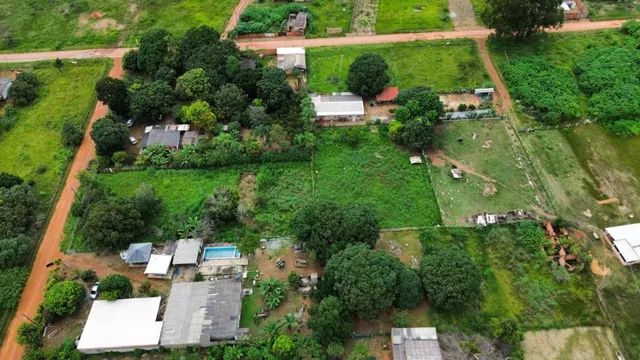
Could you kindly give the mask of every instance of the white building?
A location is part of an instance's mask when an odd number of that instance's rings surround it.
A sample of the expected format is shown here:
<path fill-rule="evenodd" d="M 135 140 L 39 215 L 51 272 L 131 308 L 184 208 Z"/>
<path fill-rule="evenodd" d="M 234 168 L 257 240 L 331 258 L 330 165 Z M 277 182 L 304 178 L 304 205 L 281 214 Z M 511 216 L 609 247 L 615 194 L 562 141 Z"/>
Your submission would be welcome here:
<path fill-rule="evenodd" d="M 149 350 L 158 348 L 163 322 L 157 320 L 161 298 L 156 296 L 151 298 L 140 298 L 124 299 L 113 301 L 98 300 L 94 301 L 88 318 L 77 346 L 78 351 L 87 354 L 94 354 L 106 352 L 129 352 L 138 349 Z"/>
<path fill-rule="evenodd" d="M 611 245 L 613 252 L 616 254 L 623 265 L 631 265 L 640 263 L 640 223 L 631 224 L 606 228 L 605 231 L 607 237 Z"/>
<path fill-rule="evenodd" d="M 314 104 L 317 120 L 331 121 L 335 120 L 340 121 L 354 121 L 361 120 L 364 115 L 364 105 L 362 97 L 348 92 L 343 92 L 339 93 L 334 93 L 330 95 L 311 95 L 310 98 Z"/>

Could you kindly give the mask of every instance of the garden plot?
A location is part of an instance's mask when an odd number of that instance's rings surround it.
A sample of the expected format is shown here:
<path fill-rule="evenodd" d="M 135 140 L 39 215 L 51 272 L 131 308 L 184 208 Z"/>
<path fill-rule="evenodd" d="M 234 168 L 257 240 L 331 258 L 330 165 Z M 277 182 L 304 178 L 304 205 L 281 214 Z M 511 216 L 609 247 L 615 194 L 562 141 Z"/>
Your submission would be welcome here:
<path fill-rule="evenodd" d="M 442 125 L 442 151 L 428 153 L 432 163 L 430 168 L 433 184 L 445 225 L 451 226 L 464 224 L 465 217 L 486 212 L 502 212 L 519 209 L 531 209 L 538 206 L 535 193 L 525 173 L 523 162 L 517 157 L 503 121 L 480 121 L 452 122 Z M 454 167 L 463 170 L 463 178 L 454 180 L 451 171 Z"/>
<path fill-rule="evenodd" d="M 376 25 L 376 32 L 380 34 L 389 33 L 414 32 L 440 30 L 452 29 L 453 25 L 449 18 L 448 0 L 431 0 L 427 1 L 411 0 L 379 0 L 378 11 Z"/>
<path fill-rule="evenodd" d="M 439 92 L 451 92 L 463 88 L 473 88 L 483 86 L 490 82 L 478 55 L 475 43 L 468 40 L 451 40 L 446 42 L 442 41 L 418 42 L 390 44 L 332 47 L 324 47 L 307 50 L 308 86 L 311 90 L 318 92 L 347 91 L 345 83 L 350 65 L 357 56 L 366 53 L 377 53 L 385 59 L 389 66 L 389 74 L 391 78 L 391 84 L 404 89 L 417 86 L 432 86 Z"/>
<path fill-rule="evenodd" d="M 599 20 L 630 19 L 636 19 L 640 14 L 640 4 L 636 1 L 623 1 L 615 2 L 603 0 L 587 0 L 586 2 L 589 12 L 589 19 L 598 21 Z"/>

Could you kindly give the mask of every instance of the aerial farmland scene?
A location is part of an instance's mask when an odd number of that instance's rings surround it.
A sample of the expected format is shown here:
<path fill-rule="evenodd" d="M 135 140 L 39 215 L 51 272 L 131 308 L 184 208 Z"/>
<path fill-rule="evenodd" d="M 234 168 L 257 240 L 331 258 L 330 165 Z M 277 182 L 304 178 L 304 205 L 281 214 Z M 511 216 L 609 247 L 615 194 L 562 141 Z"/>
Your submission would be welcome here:
<path fill-rule="evenodd" d="M 640 1 L 632 0 L 4 0 L 0 2 L 0 360 L 640 360 L 640 196 Z"/>

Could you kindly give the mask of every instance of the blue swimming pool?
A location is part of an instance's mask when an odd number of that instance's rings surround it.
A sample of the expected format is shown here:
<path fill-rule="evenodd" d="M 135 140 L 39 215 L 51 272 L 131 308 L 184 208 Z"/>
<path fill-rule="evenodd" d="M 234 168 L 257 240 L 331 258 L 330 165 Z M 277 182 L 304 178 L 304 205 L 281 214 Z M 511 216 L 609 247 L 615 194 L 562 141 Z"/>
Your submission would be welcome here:
<path fill-rule="evenodd" d="M 222 259 L 231 259 L 240 257 L 240 253 L 236 246 L 221 246 L 217 247 L 205 247 L 203 254 L 203 260 Z"/>

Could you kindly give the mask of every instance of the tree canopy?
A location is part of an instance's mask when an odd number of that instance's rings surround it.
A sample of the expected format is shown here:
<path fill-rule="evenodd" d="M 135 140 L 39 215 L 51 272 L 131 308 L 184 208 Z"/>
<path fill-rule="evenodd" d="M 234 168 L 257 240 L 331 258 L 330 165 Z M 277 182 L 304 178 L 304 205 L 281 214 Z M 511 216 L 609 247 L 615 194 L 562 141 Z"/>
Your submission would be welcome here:
<path fill-rule="evenodd" d="M 182 117 L 185 122 L 190 123 L 196 126 L 205 131 L 209 131 L 209 132 L 213 130 L 217 121 L 217 117 L 216 116 L 211 109 L 210 105 L 206 101 L 200 100 L 196 100 L 190 104 L 182 107 Z"/>
<path fill-rule="evenodd" d="M 31 72 L 23 72 L 18 74 L 9 89 L 8 95 L 10 99 L 12 99 L 17 106 L 27 106 L 34 102 L 38 95 L 38 87 L 40 86 L 40 82 L 37 76 Z"/>
<path fill-rule="evenodd" d="M 67 280 L 56 283 L 46 291 L 43 306 L 49 312 L 59 316 L 69 315 L 75 313 L 79 304 L 84 300 L 86 294 L 83 286 L 75 281 Z"/>
<path fill-rule="evenodd" d="M 350 91 L 365 98 L 371 98 L 380 93 L 389 82 L 390 78 L 387 74 L 388 66 L 386 62 L 380 55 L 369 53 L 358 56 L 349 68 L 347 82 L 347 86 Z"/>
<path fill-rule="evenodd" d="M 215 94 L 213 98 L 215 113 L 221 119 L 226 121 L 237 120 L 247 107 L 247 97 L 243 91 L 243 90 L 234 84 L 229 83 L 222 86 Z"/>
<path fill-rule="evenodd" d="M 33 244 L 30 238 L 24 235 L 19 235 L 15 237 L 0 239 L 0 270 L 23 265 L 25 264 L 31 251 Z"/>
<path fill-rule="evenodd" d="M 395 306 L 401 309 L 410 309 L 419 305 L 423 298 L 423 290 L 421 280 L 417 272 L 410 268 L 405 266 L 398 274 L 397 293 L 395 300 Z"/>
<path fill-rule="evenodd" d="M 120 115 L 126 115 L 128 112 L 128 88 L 126 82 L 120 79 L 108 77 L 102 77 L 97 83 L 95 87 L 97 94 L 97 98 L 104 103 L 109 106 L 110 110 Z"/>
<path fill-rule="evenodd" d="M 130 100 L 130 109 L 133 116 L 137 119 L 151 119 L 156 120 L 162 115 L 168 112 L 174 104 L 175 100 L 173 90 L 166 81 L 155 81 L 148 84 L 137 84 L 131 89 Z"/>
<path fill-rule="evenodd" d="M 111 301 L 119 299 L 128 298 L 132 295 L 133 287 L 131 282 L 128 277 L 120 274 L 113 274 L 106 277 L 101 280 L 99 289 L 101 294 L 101 297 L 107 300 Z"/>
<path fill-rule="evenodd" d="M 117 151 L 124 150 L 125 145 L 128 140 L 129 134 L 127 127 L 123 123 L 116 120 L 110 116 L 97 120 L 91 130 L 91 136 L 94 141 L 97 154 L 102 155 L 110 156 Z"/>
<path fill-rule="evenodd" d="M 420 269 L 423 285 L 429 298 L 434 306 L 440 308 L 449 310 L 460 307 L 466 303 L 477 299 L 480 295 L 481 276 L 478 268 L 464 250 L 454 246 L 447 246 L 434 251 L 424 256 Z"/>
<path fill-rule="evenodd" d="M 39 200 L 32 187 L 27 184 L 21 184 L 6 188 L 0 187 L 0 238 L 14 238 L 31 232 L 39 204 Z"/>
<path fill-rule="evenodd" d="M 332 256 L 325 267 L 324 286 L 329 287 L 351 312 L 362 318 L 373 319 L 383 310 L 390 307 L 394 302 L 397 292 L 398 277 L 402 267 L 398 260 L 388 253 L 380 250 L 373 250 L 364 244 L 356 244 L 348 247 L 344 250 Z"/>
<path fill-rule="evenodd" d="M 494 29 L 498 37 L 510 37 L 523 38 L 528 37 L 537 32 L 543 31 L 546 28 L 557 28 L 563 23 L 564 17 L 563 11 L 558 0 L 487 0 L 485 11 L 481 15 L 484 22 L 487 26 Z"/>
<path fill-rule="evenodd" d="M 143 34 L 141 37 L 137 55 L 137 67 L 141 70 L 145 71 L 151 74 L 155 74 L 165 60 L 169 50 L 169 40 L 171 36 L 165 29 L 153 29 Z"/>
<path fill-rule="evenodd" d="M 128 245 L 138 239 L 142 234 L 144 230 L 144 222 L 139 211 L 136 208 L 131 200 L 123 199 L 110 199 L 110 200 L 96 202 L 90 206 L 84 219 L 81 231 L 85 239 L 97 249 L 120 250 L 128 247 Z"/>
<path fill-rule="evenodd" d="M 201 68 L 195 68 L 186 72 L 177 78 L 175 90 L 177 94 L 181 99 L 188 100 L 194 100 L 198 99 L 203 100 L 209 99 L 211 92 L 211 86 L 205 71 Z"/>
<path fill-rule="evenodd" d="M 319 304 L 309 309 L 310 317 L 308 321 L 308 326 L 313 332 L 319 343 L 326 346 L 332 343 L 344 343 L 352 333 L 354 325 L 351 315 L 342 302 L 336 296 L 329 296 L 321 300 Z"/>
<path fill-rule="evenodd" d="M 286 74 L 283 70 L 276 68 L 265 68 L 263 70 L 261 79 L 257 83 L 257 96 L 264 101 L 267 111 L 272 112 L 282 107 L 291 99 L 293 92 L 287 80 Z"/>
<path fill-rule="evenodd" d="M 374 211 L 370 206 L 358 204 L 339 205 L 335 203 L 326 201 L 313 201 L 302 206 L 291 221 L 290 228 L 292 232 L 307 250 L 315 252 L 317 259 L 322 262 L 326 262 L 332 255 L 355 243 L 362 243 L 372 248 L 377 241 L 379 233 L 379 223 Z"/>

